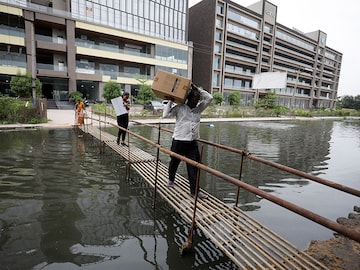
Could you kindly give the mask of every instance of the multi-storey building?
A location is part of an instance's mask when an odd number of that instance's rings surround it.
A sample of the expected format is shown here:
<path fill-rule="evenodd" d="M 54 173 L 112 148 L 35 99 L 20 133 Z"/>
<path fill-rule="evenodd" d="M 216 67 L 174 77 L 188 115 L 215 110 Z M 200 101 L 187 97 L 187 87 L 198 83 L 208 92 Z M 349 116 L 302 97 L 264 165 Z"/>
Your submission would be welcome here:
<path fill-rule="evenodd" d="M 88 99 L 103 100 L 103 86 L 107 81 L 112 80 L 121 83 L 121 88 L 135 95 L 139 85 L 138 77 L 147 79 L 150 83 L 158 69 L 166 70 L 187 77 L 191 75 L 191 54 L 192 47 L 187 45 L 187 23 L 188 1 L 166 0 L 63 0 L 59 1 L 39 0 L 0 0 L 0 87 L 3 93 L 9 88 L 9 80 L 20 71 L 23 75 L 26 71 L 41 81 L 43 86 L 43 95 L 49 99 L 63 100 L 68 99 L 68 93 L 77 90 L 83 93 Z"/>
<path fill-rule="evenodd" d="M 342 53 L 330 48 L 326 44 L 327 34 L 320 30 L 309 33 L 304 33 L 277 23 L 277 6 L 265 0 L 260 1 L 248 7 L 244 7 L 228 0 L 204 0 L 189 9 L 189 38 L 193 43 L 194 48 L 193 65 L 193 80 L 199 85 L 214 92 L 221 92 L 226 99 L 229 93 L 236 91 L 240 93 L 242 104 L 251 104 L 254 98 L 260 98 L 265 95 L 267 90 L 275 90 L 280 105 L 295 108 L 334 108 L 336 103 L 342 57 Z M 254 74 L 278 71 L 287 73 L 286 89 L 253 89 L 252 82 Z"/>

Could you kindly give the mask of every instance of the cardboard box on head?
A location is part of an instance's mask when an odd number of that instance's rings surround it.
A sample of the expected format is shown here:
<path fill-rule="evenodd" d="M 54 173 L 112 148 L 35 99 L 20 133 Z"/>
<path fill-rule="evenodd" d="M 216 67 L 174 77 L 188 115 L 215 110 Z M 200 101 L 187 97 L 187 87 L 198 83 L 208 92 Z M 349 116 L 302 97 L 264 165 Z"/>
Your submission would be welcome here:
<path fill-rule="evenodd" d="M 191 84 L 191 80 L 187 78 L 161 70 L 158 70 L 154 78 L 152 85 L 152 89 L 155 95 L 159 98 L 166 100 L 172 97 L 176 103 L 180 104 L 184 103 L 188 94 Z"/>

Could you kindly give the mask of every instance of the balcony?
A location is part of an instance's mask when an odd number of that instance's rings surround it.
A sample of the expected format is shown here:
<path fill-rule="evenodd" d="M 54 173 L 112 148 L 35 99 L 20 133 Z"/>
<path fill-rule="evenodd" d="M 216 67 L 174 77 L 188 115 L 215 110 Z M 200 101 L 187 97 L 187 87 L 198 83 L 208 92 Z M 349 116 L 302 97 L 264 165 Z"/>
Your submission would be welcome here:
<path fill-rule="evenodd" d="M 104 51 L 112 52 L 122 54 L 137 56 L 142 57 L 151 58 L 153 57 L 149 54 L 140 52 L 141 51 L 135 51 L 120 49 L 116 46 L 104 45 L 97 45 L 93 42 L 88 40 L 76 39 L 76 46 L 82 47 Z"/>
<path fill-rule="evenodd" d="M 153 78 L 146 74 L 133 73 L 121 72 L 105 70 L 97 69 L 89 67 L 86 68 L 82 65 L 78 66 L 77 64 L 76 71 L 79 75 L 78 78 L 79 77 L 83 78 L 84 77 L 90 78 L 91 77 L 95 80 L 100 80 L 100 79 L 103 75 L 106 76 L 110 76 L 111 79 L 115 80 L 120 77 L 125 78 L 134 78 L 138 76 L 140 76 L 148 80 L 152 80 Z M 81 75 L 79 74 L 83 74 L 84 75 Z"/>
<path fill-rule="evenodd" d="M 25 36 L 25 30 L 21 28 L 13 27 L 9 27 L 11 26 L 1 24 L 0 27 L 0 34 L 11 36 L 20 37 L 24 38 Z"/>
<path fill-rule="evenodd" d="M 17 67 L 26 68 L 27 66 L 26 58 L 25 57 L 21 60 L 8 59 L 4 58 L 1 57 L 0 62 L 0 66 L 6 66 Z"/>
<path fill-rule="evenodd" d="M 62 78 L 66 78 L 68 77 L 67 72 L 67 67 L 63 65 L 57 65 L 49 64 L 37 63 L 37 75 L 41 76 L 56 77 Z"/>

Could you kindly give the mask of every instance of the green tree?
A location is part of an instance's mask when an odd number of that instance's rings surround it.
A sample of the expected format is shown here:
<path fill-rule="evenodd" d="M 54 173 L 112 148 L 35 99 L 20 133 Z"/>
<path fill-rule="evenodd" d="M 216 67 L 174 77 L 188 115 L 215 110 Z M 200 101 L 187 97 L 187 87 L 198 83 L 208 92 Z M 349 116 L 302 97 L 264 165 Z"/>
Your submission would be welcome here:
<path fill-rule="evenodd" d="M 231 93 L 230 93 L 228 97 L 228 101 L 231 106 L 238 106 L 240 103 L 240 93 L 238 92 L 233 92 Z"/>
<path fill-rule="evenodd" d="M 146 84 L 146 80 L 142 78 L 136 78 L 136 80 L 140 83 L 139 86 L 139 90 L 136 98 L 136 102 L 143 105 L 147 103 L 152 100 L 156 99 L 156 97 L 153 91 L 152 90 L 150 85 Z"/>
<path fill-rule="evenodd" d="M 77 91 L 72 91 L 74 92 L 70 92 L 68 96 L 69 96 L 69 98 L 73 100 L 75 102 L 79 101 L 77 100 L 82 100 L 83 98 L 83 94 L 81 92 Z"/>
<path fill-rule="evenodd" d="M 272 109 L 276 107 L 276 102 L 277 96 L 275 92 L 276 91 L 270 91 L 266 93 L 266 95 L 262 98 L 257 100 L 255 107 L 258 108 L 260 107 L 266 109 Z"/>
<path fill-rule="evenodd" d="M 22 74 L 19 71 L 16 75 L 11 78 L 10 84 L 11 90 L 15 92 L 19 97 L 28 98 L 32 97 L 32 78 L 30 73 Z M 37 97 L 41 97 L 42 84 L 41 83 L 37 78 L 35 81 L 36 91 L 36 95 Z"/>
<path fill-rule="evenodd" d="M 360 95 L 355 96 L 349 96 L 347 95 L 342 97 L 338 105 L 338 106 L 342 108 L 353 109 L 360 110 Z"/>
<path fill-rule="evenodd" d="M 221 93 L 217 92 L 213 94 L 213 99 L 212 103 L 216 105 L 221 105 L 221 104 L 223 101 L 223 97 Z"/>
<path fill-rule="evenodd" d="M 109 81 L 105 83 L 104 87 L 104 91 L 103 96 L 108 103 L 109 101 L 110 103 L 111 99 L 121 96 L 121 88 L 119 83 L 113 81 Z"/>

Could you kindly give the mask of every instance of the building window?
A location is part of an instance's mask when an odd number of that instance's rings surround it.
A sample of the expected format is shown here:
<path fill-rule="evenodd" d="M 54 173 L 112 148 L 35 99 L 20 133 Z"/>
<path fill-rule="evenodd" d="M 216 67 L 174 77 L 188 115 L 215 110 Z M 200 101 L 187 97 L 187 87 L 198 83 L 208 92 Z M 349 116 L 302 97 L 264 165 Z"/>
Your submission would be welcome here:
<path fill-rule="evenodd" d="M 219 75 L 218 73 L 214 73 L 213 75 L 212 84 L 213 87 L 218 87 L 219 85 Z"/>
<path fill-rule="evenodd" d="M 229 11 L 229 19 L 233 20 L 234 21 L 239 22 L 243 24 L 251 27 L 257 29 L 259 29 L 259 25 L 260 25 L 259 21 L 248 17 L 242 14 L 240 14 L 234 11 Z"/>
<path fill-rule="evenodd" d="M 215 33 L 216 37 L 216 41 L 217 40 L 221 41 L 222 39 L 222 32 L 220 31 L 216 31 L 216 35 Z"/>
<path fill-rule="evenodd" d="M 215 69 L 220 69 L 220 57 L 216 56 L 215 58 L 214 56 L 214 60 L 213 67 Z"/>
<path fill-rule="evenodd" d="M 221 45 L 219 44 L 215 44 L 214 51 L 216 53 L 221 53 Z"/>
<path fill-rule="evenodd" d="M 217 18 L 216 21 L 216 26 L 222 28 L 223 28 L 223 20 L 221 18 Z"/>
<path fill-rule="evenodd" d="M 223 5 L 219 4 L 217 6 L 217 13 L 219 14 L 223 14 Z"/>

